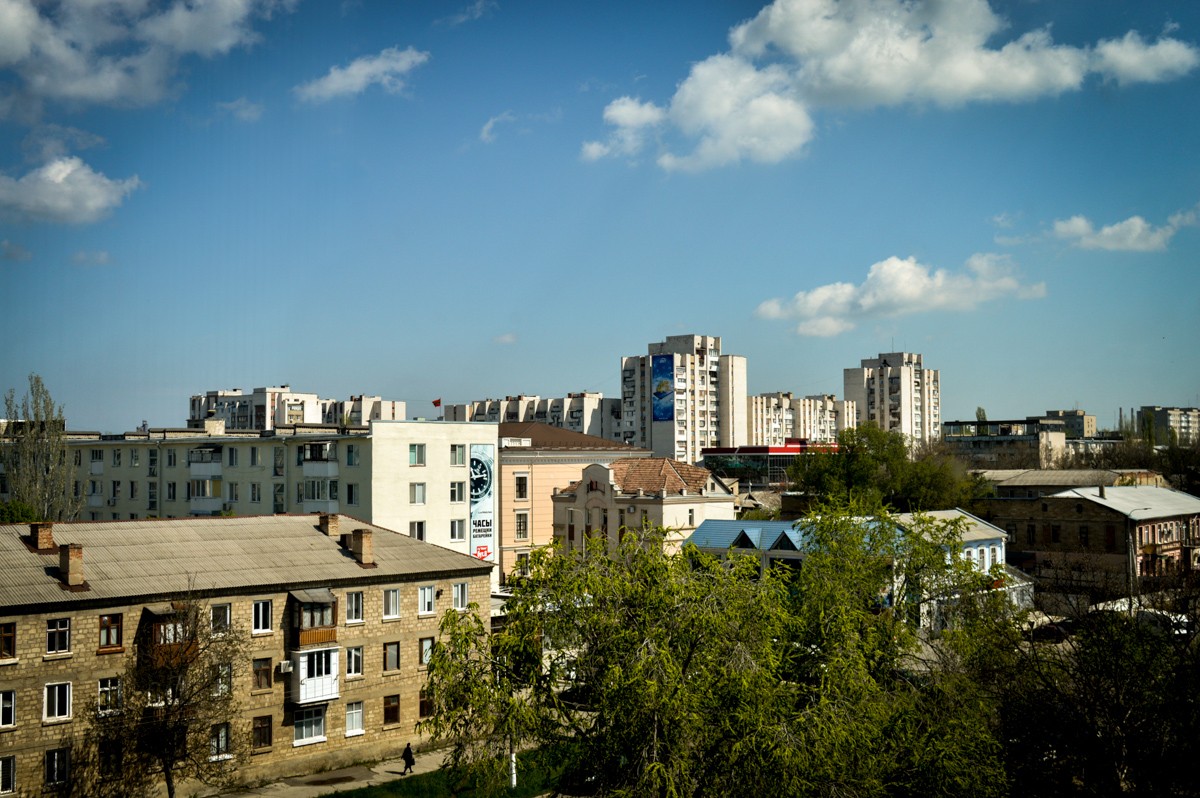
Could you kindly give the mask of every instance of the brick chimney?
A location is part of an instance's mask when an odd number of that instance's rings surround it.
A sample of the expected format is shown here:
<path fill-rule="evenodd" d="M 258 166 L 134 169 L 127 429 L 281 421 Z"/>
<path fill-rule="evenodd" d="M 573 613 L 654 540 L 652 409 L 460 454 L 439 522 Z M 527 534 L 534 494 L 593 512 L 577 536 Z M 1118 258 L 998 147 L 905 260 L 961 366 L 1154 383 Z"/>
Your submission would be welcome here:
<path fill-rule="evenodd" d="M 30 539 L 37 552 L 46 552 L 55 550 L 57 548 L 54 542 L 52 532 L 53 522 L 35 522 L 30 524 Z"/>
<path fill-rule="evenodd" d="M 319 522 L 318 527 L 323 533 L 330 537 L 339 537 L 339 515 L 332 513 L 321 513 L 319 517 Z"/>
<path fill-rule="evenodd" d="M 373 540 L 371 530 L 361 528 L 353 530 L 351 541 L 351 551 L 359 564 L 365 566 L 374 566 Z"/>
<path fill-rule="evenodd" d="M 60 577 L 66 585 L 73 587 L 84 585 L 83 545 L 76 543 L 59 545 Z"/>

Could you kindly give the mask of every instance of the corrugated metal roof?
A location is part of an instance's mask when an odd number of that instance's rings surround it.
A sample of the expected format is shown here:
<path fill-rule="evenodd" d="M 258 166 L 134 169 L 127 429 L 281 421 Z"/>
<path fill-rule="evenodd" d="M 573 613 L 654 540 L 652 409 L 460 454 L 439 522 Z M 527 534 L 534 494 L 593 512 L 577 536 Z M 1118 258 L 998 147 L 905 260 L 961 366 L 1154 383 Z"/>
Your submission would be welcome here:
<path fill-rule="evenodd" d="M 1135 521 L 1178 516 L 1200 514 L 1200 498 L 1168 488 L 1149 486 L 1115 486 L 1104 488 L 1105 497 L 1101 497 L 1099 487 L 1078 488 L 1053 494 L 1052 498 L 1081 498 L 1111 509 Z"/>
<path fill-rule="evenodd" d="M 317 528 L 315 515 L 273 516 L 58 523 L 52 529 L 55 544 L 79 543 L 83 548 L 83 570 L 88 590 L 68 592 L 58 575 L 59 553 L 38 554 L 27 547 L 28 525 L 0 525 L 0 609 L 45 604 L 100 601 L 159 596 L 196 591 L 250 592 L 254 590 L 329 585 L 344 582 L 412 578 L 426 573 L 487 572 L 493 564 L 345 516 L 339 516 L 339 529 L 343 534 L 359 528 L 372 530 L 375 568 L 362 568 L 336 538 L 328 537 Z"/>
<path fill-rule="evenodd" d="M 743 532 L 760 550 L 763 545 L 771 546 L 779 539 L 780 535 L 786 535 L 798 549 L 803 537 L 802 532 L 794 528 L 792 521 L 763 521 L 705 520 L 697 527 L 685 542 L 690 542 L 702 549 L 721 550 L 728 549 Z"/>

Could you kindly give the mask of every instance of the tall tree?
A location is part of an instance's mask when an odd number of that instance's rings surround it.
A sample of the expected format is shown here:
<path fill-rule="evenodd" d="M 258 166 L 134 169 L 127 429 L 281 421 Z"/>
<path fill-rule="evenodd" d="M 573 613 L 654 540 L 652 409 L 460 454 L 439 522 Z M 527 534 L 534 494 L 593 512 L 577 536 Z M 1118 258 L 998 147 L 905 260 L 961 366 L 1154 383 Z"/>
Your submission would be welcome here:
<path fill-rule="evenodd" d="M 65 420 L 62 406 L 55 403 L 39 375 L 30 373 L 28 393 L 18 402 L 13 388 L 5 396 L 5 418 L 0 437 L 0 458 L 3 462 L 10 500 L 31 509 L 37 520 L 57 521 L 75 519 L 82 505 L 82 498 L 73 491 L 74 469 L 68 458 Z"/>

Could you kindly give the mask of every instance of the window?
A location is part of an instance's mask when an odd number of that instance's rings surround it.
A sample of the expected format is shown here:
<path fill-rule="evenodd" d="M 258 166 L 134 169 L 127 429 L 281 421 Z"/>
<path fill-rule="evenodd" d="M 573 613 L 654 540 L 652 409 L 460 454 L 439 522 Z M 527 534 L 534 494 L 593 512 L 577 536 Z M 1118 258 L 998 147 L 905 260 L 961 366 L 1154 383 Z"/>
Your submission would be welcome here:
<path fill-rule="evenodd" d="M 239 487 L 237 482 L 227 482 L 227 501 L 232 502 L 230 503 L 239 501 Z M 234 449 L 229 451 L 235 451 Z"/>
<path fill-rule="evenodd" d="M 1061 526 L 1058 524 L 1052 524 L 1051 527 L 1051 541 L 1054 543 L 1059 543 L 1061 539 Z"/>
<path fill-rule="evenodd" d="M 357 506 L 360 502 L 360 496 L 359 485 L 356 483 L 348 483 L 346 487 L 347 498 L 346 500 L 348 505 Z"/>
<path fill-rule="evenodd" d="M 434 642 L 434 637 L 419 638 L 418 647 L 418 661 L 421 666 L 425 666 L 429 663 L 432 653 Z"/>
<path fill-rule="evenodd" d="M 516 573 L 522 576 L 527 576 L 529 572 L 529 553 L 518 553 L 516 560 Z"/>
<path fill-rule="evenodd" d="M 177 454 L 176 449 L 171 448 L 166 450 L 166 467 L 174 468 L 177 463 Z"/>
<path fill-rule="evenodd" d="M 284 476 L 285 458 L 285 447 L 273 447 L 273 476 L 280 477 Z"/>
<path fill-rule="evenodd" d="M 70 619 L 62 618 L 60 619 L 53 619 L 46 622 L 47 633 L 46 646 L 46 653 L 50 654 L 70 652 Z"/>
<path fill-rule="evenodd" d="M 16 657 L 16 622 L 7 622 L 5 623 L 0 623 L 0 659 L 12 659 Z"/>
<path fill-rule="evenodd" d="M 400 612 L 399 603 L 399 589 L 385 589 L 383 592 L 383 618 L 394 618 L 399 617 Z"/>
<path fill-rule="evenodd" d="M 228 465 L 235 468 L 238 464 L 238 449 L 231 447 L 227 448 L 228 456 Z"/>
<path fill-rule="evenodd" d="M 519 541 L 528 540 L 529 535 L 528 522 L 528 512 L 518 512 L 515 516 L 515 538 Z"/>
<path fill-rule="evenodd" d="M 261 503 L 261 487 L 260 483 L 254 482 L 250 484 L 250 503 Z"/>
<path fill-rule="evenodd" d="M 255 467 L 261 465 L 260 461 L 259 448 L 256 446 L 251 446 L 249 449 L 250 466 Z"/>
<path fill-rule="evenodd" d="M 333 613 L 333 605 L 328 603 L 306 602 L 299 605 L 297 609 L 297 619 L 301 629 L 308 629 L 334 626 Z"/>
<path fill-rule="evenodd" d="M 356 466 L 360 465 L 361 449 L 360 445 L 356 444 L 347 444 L 346 455 L 346 466 Z"/>
<path fill-rule="evenodd" d="M 252 662 L 253 684 L 253 690 L 271 689 L 273 683 L 272 674 L 272 660 L 269 658 L 255 658 Z"/>
<path fill-rule="evenodd" d="M 527 474 L 515 475 L 515 486 L 514 495 L 515 499 L 522 500 L 528 499 L 528 484 L 529 478 Z"/>
<path fill-rule="evenodd" d="M 418 614 L 427 615 L 434 613 L 434 588 L 431 584 L 427 586 L 420 586 L 418 589 Z"/>
<path fill-rule="evenodd" d="M 421 688 L 419 695 L 419 717 L 423 718 L 428 717 L 433 714 L 433 700 L 427 688 Z"/>
<path fill-rule="evenodd" d="M 1090 547 L 1090 531 L 1088 525 L 1080 525 L 1078 529 L 1079 543 L 1080 547 L 1085 549 Z"/>
<path fill-rule="evenodd" d="M 409 488 L 410 500 L 410 504 L 419 505 L 425 504 L 426 499 L 425 495 L 426 491 L 426 487 L 425 483 L 410 483 Z"/>
<path fill-rule="evenodd" d="M 212 725 L 210 733 L 210 760 L 217 760 L 228 759 L 231 757 L 230 750 L 230 725 L 226 723 Z"/>
<path fill-rule="evenodd" d="M 0 727 L 11 727 L 15 725 L 15 690 L 0 691 Z"/>
<path fill-rule="evenodd" d="M 211 666 L 212 696 L 224 696 L 230 693 L 232 685 L 232 663 L 219 663 Z"/>
<path fill-rule="evenodd" d="M 352 736 L 364 734 L 363 719 L 363 704 L 360 700 L 359 702 L 350 702 L 346 704 L 346 713 L 345 732 L 346 736 Z"/>
<path fill-rule="evenodd" d="M 452 519 L 450 522 L 450 540 L 455 541 L 460 541 L 465 540 L 466 532 L 466 519 Z"/>
<path fill-rule="evenodd" d="M 45 698 L 43 719 L 48 721 L 69 719 L 71 715 L 71 682 L 49 684 L 45 685 Z"/>
<path fill-rule="evenodd" d="M 329 649 L 310 651 L 303 655 L 305 660 L 305 672 L 300 675 L 308 678 L 324 677 L 333 675 L 334 664 L 335 660 L 333 656 L 334 650 Z"/>
<path fill-rule="evenodd" d="M 210 607 L 211 619 L 211 628 L 214 633 L 219 634 L 223 634 L 228 631 L 230 624 L 231 607 L 230 604 L 217 604 Z"/>
<path fill-rule="evenodd" d="M 121 495 L 121 480 L 113 480 L 111 483 L 111 498 L 115 499 L 119 499 Z"/>
<path fill-rule="evenodd" d="M 50 786 L 65 785 L 69 779 L 69 748 L 59 748 L 48 750 L 45 754 L 45 785 Z"/>
<path fill-rule="evenodd" d="M 468 603 L 468 583 L 463 582 L 461 583 L 456 583 L 452 585 L 453 604 L 454 609 L 459 610 L 463 610 L 467 609 Z"/>
<path fill-rule="evenodd" d="M 139 482 L 131 480 L 129 483 L 129 498 L 132 500 L 137 499 L 138 495 L 138 490 Z"/>
<path fill-rule="evenodd" d="M 364 620 L 363 592 L 359 591 L 347 593 L 345 601 L 346 606 L 345 613 L 346 624 L 357 623 L 362 623 Z"/>
<path fill-rule="evenodd" d="M 688 527 L 695 527 L 695 509 L 688 509 Z"/>
<path fill-rule="evenodd" d="M 414 443 L 409 445 L 409 462 L 410 466 L 424 466 L 426 462 L 425 453 L 426 455 L 425 444 L 418 444 Z"/>
<path fill-rule="evenodd" d="M 383 721 L 385 725 L 390 724 L 395 724 L 400 722 L 400 710 L 399 695 L 389 695 L 383 697 L 383 702 L 384 716 Z"/>
<path fill-rule="evenodd" d="M 121 449 L 113 449 L 112 452 L 112 465 L 115 467 L 119 467 L 121 464 Z"/>
<path fill-rule="evenodd" d="M 285 513 L 285 497 L 286 489 L 284 483 L 278 483 L 273 485 L 273 507 L 272 512 L 278 514 Z"/>
<path fill-rule="evenodd" d="M 460 503 L 465 501 L 466 495 L 466 483 L 462 481 L 458 481 L 450 483 L 450 501 L 453 503 Z"/>
<path fill-rule="evenodd" d="M 462 466 L 466 465 L 466 444 L 450 444 L 450 466 Z"/>
<path fill-rule="evenodd" d="M 359 646 L 355 647 L 347 647 L 346 668 L 346 673 L 347 677 L 358 676 L 363 676 L 363 647 Z"/>
<path fill-rule="evenodd" d="M 15 756 L 0 757 L 0 794 L 9 794 L 15 792 Z"/>
<path fill-rule="evenodd" d="M 119 648 L 122 644 L 122 632 L 123 618 L 122 614 L 111 614 L 99 616 L 99 640 L 98 644 L 100 648 Z"/>
<path fill-rule="evenodd" d="M 168 482 L 166 485 L 166 501 L 176 501 L 176 482 Z"/>
<path fill-rule="evenodd" d="M 399 642 L 388 642 L 383 644 L 383 668 L 384 672 L 398 670 L 400 667 L 400 646 Z"/>
<path fill-rule="evenodd" d="M 1027 524 L 1026 534 L 1027 544 L 1034 545 L 1036 541 L 1036 525 L 1032 524 Z"/>
<path fill-rule="evenodd" d="M 261 749 L 270 747 L 272 744 L 272 715 L 254 717 L 252 721 L 252 745 L 254 749 Z"/>
<path fill-rule="evenodd" d="M 98 693 L 97 710 L 102 714 L 115 712 L 121 709 L 121 680 L 117 677 L 99 679 L 98 686 Z"/>
<path fill-rule="evenodd" d="M 421 541 L 425 540 L 425 521 L 412 521 L 410 524 L 410 537 Z"/>
<path fill-rule="evenodd" d="M 267 633 L 271 632 L 273 628 L 273 607 L 272 600 L 256 600 L 253 605 L 252 633 L 256 634 Z"/>

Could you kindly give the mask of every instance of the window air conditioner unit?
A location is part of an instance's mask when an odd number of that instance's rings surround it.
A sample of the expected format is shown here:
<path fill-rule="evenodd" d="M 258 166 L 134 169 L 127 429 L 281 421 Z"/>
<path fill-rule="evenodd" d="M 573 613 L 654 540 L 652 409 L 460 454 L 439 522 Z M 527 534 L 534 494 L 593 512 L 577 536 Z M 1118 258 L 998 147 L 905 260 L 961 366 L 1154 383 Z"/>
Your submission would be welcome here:
<path fill-rule="evenodd" d="M 293 668 L 293 664 L 291 660 L 283 660 L 279 662 L 279 670 L 281 674 L 287 674 L 292 672 Z"/>

